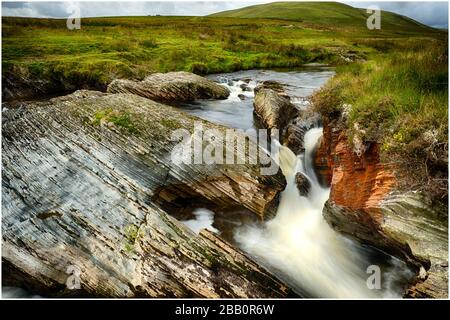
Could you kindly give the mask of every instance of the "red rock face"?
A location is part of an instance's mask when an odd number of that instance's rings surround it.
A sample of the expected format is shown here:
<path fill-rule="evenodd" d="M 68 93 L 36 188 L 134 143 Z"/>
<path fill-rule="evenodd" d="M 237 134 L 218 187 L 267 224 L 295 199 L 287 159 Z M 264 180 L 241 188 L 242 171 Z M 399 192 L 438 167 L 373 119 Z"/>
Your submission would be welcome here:
<path fill-rule="evenodd" d="M 324 133 L 321 143 L 316 152 L 315 159 L 318 174 L 322 181 L 327 182 L 331 185 L 330 201 L 337 205 L 353 210 L 362 210 L 374 214 L 379 203 L 392 189 L 395 184 L 395 180 L 392 168 L 382 164 L 379 161 L 379 145 L 375 143 L 371 144 L 364 154 L 359 157 L 352 150 L 345 131 L 334 129 L 332 125 L 329 125 L 328 121 L 324 121 Z"/>
<path fill-rule="evenodd" d="M 355 154 L 349 142 L 346 132 L 338 122 L 325 119 L 322 141 L 315 155 L 315 163 L 318 168 L 317 173 L 324 181 L 330 181 L 330 197 L 324 208 L 323 214 L 326 221 L 336 230 L 402 258 L 417 269 L 423 270 L 424 275 L 415 277 L 413 285 L 404 293 L 408 297 L 446 298 L 448 294 L 448 222 L 444 215 L 446 210 L 437 208 L 423 197 L 411 192 L 395 190 L 399 177 L 394 177 L 394 166 L 380 163 L 379 145 L 373 142 L 360 157 Z"/>

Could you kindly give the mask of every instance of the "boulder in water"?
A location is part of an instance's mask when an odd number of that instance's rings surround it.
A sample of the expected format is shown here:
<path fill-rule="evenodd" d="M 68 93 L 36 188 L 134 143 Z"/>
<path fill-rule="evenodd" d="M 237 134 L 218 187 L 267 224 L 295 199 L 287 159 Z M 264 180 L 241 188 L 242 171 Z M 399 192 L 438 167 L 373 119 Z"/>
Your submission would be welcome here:
<path fill-rule="evenodd" d="M 197 99 L 226 99 L 230 93 L 227 88 L 203 77 L 187 72 L 171 72 L 167 73 L 157 73 L 149 75 L 141 81 L 136 81 L 121 79 L 117 79 L 111 82 L 108 86 L 107 91 L 111 93 L 132 93 L 152 100 L 164 102 L 186 102 L 193 101 Z"/>
<path fill-rule="evenodd" d="M 295 182 L 301 196 L 308 196 L 311 186 L 310 182 L 307 177 L 302 174 L 303 173 L 298 172 L 295 177 Z"/>
<path fill-rule="evenodd" d="M 290 102 L 290 98 L 284 94 L 280 87 L 282 88 L 282 86 L 276 82 L 265 82 L 255 88 L 254 108 L 254 112 L 262 122 L 263 125 L 268 129 L 279 129 L 281 133 L 287 125 L 298 113 L 298 111 L 294 105 Z"/>
<path fill-rule="evenodd" d="M 287 146 L 290 149 L 296 154 L 304 153 L 304 136 L 307 131 L 317 126 L 320 122 L 320 116 L 317 114 L 310 115 L 305 113 L 302 113 L 291 121 L 287 126 L 283 136 L 283 145 Z"/>
<path fill-rule="evenodd" d="M 247 85 L 249 84 L 244 83 L 240 85 L 241 90 L 244 91 L 250 92 L 253 90 Z"/>

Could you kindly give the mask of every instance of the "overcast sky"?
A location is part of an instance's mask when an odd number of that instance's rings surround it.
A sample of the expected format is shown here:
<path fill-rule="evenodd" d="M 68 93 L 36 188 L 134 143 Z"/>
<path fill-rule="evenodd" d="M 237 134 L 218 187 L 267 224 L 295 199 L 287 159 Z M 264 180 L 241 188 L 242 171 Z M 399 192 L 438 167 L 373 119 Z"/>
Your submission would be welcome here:
<path fill-rule="evenodd" d="M 205 15 L 225 10 L 233 9 L 261 3 L 274 2 L 272 1 L 202 1 L 183 2 L 170 1 L 148 2 L 139 1 L 135 2 L 102 2 L 89 1 L 85 2 L 81 2 L 81 17 L 106 16 L 113 16 L 152 15 L 156 14 L 167 15 Z M 341 1 L 356 7 L 365 8 L 371 5 L 377 5 L 382 9 L 398 13 L 412 18 L 425 24 L 435 27 L 444 28 L 448 28 L 448 2 L 371 2 Z M 48 17 L 55 18 L 64 18 L 69 16 L 71 12 L 69 2 L 2 2 L 2 16 Z"/>

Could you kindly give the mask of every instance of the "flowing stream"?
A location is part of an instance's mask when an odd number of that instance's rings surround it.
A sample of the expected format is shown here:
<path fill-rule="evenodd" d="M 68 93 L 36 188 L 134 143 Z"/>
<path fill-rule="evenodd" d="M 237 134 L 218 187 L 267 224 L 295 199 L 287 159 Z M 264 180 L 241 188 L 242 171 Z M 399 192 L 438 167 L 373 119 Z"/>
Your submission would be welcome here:
<path fill-rule="evenodd" d="M 414 274 L 403 261 L 368 246 L 364 246 L 337 233 L 327 224 L 322 215 L 323 207 L 329 196 L 329 188 L 324 188 L 319 184 L 313 167 L 312 154 L 322 134 L 322 128 L 316 127 L 307 132 L 304 139 L 305 153 L 297 156 L 288 148 L 280 146 L 279 155 L 279 163 L 287 182 L 287 187 L 282 193 L 276 217 L 268 222 L 240 221 L 234 216 L 232 232 L 219 228 L 218 233 L 227 233 L 232 235 L 232 241 L 284 281 L 299 294 L 304 297 L 349 298 L 368 298 L 401 297 L 405 285 Z M 258 82 L 265 80 L 273 80 L 289 84 L 287 91 L 298 108 L 303 109 L 308 105 L 306 97 L 326 82 L 333 72 L 327 69 L 323 70 L 303 70 L 295 72 L 251 71 L 214 76 L 213 79 L 228 87 L 232 93 L 226 101 L 202 101 L 192 105 L 183 106 L 187 112 L 211 121 L 237 128 L 247 129 L 258 126 L 253 119 L 252 104 L 253 92 L 247 90 L 256 86 Z M 301 196 L 295 182 L 295 176 L 298 171 L 309 180 L 311 187 L 307 196 Z M 367 270 L 371 266 L 375 266 L 381 270 L 381 288 L 369 288 L 368 284 L 375 284 L 368 278 L 374 273 Z M 203 227 L 213 229 L 215 224 L 214 215 L 209 212 L 208 219 L 198 219 L 196 226 L 204 221 Z M 187 224 L 193 224 L 191 219 Z"/>

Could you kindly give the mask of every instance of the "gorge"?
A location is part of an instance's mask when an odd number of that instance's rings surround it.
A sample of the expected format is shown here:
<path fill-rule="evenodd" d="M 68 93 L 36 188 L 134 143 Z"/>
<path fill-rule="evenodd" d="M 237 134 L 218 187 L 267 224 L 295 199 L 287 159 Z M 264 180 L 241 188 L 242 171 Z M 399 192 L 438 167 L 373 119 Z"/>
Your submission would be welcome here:
<path fill-rule="evenodd" d="M 359 157 L 345 146 L 345 141 L 336 130 L 340 125 L 311 112 L 308 96 L 328 81 L 334 71 L 329 68 L 310 67 L 293 71 L 246 71 L 211 76 L 207 79 L 185 73 L 169 73 L 158 77 L 159 89 L 151 88 L 152 96 L 148 97 L 146 86 L 151 80 L 112 84 L 108 93 L 84 90 L 45 101 L 13 103 L 2 109 L 3 125 L 3 253 L 2 260 L 4 285 L 24 288 L 43 296 L 185 297 L 358 297 L 444 296 L 446 281 L 445 229 L 430 228 L 430 233 L 417 234 L 415 222 L 407 224 L 400 220 L 383 229 L 371 222 L 372 214 L 402 213 L 406 218 L 414 203 L 424 212 L 428 212 L 424 205 L 411 201 L 402 212 L 380 185 L 391 186 L 391 177 L 368 152 Z M 181 128 L 192 130 L 194 122 L 200 121 L 204 127 L 225 131 L 228 127 L 240 129 L 264 128 L 278 112 L 286 107 L 292 110 L 281 136 L 279 150 L 280 172 L 272 176 L 261 176 L 259 166 L 247 163 L 242 165 L 174 165 L 169 156 L 176 141 L 170 140 L 170 131 Z M 82 290 L 72 292 L 65 287 L 66 267 L 73 264 L 81 268 Z M 366 284 L 369 265 L 380 265 L 382 272 L 382 290 L 369 290 Z M 436 245 L 431 253 L 413 244 L 427 238 Z M 295 182 L 299 173 L 309 184 L 301 196 Z M 265 121 L 254 115 L 254 101 L 267 116 Z M 356 164 L 359 176 L 347 176 Z M 393 226 L 408 236 L 405 243 Z M 353 237 L 354 241 L 334 231 L 331 227 Z M 351 191 L 348 186 L 360 186 L 360 191 Z M 253 97 L 265 91 L 258 103 Z M 371 208 L 386 207 L 381 213 Z M 178 93 L 187 98 L 173 99 Z M 257 144 L 250 136 L 248 144 Z M 209 98 L 222 98 L 204 100 L 206 91 Z M 338 162 L 335 154 L 344 159 Z"/>

